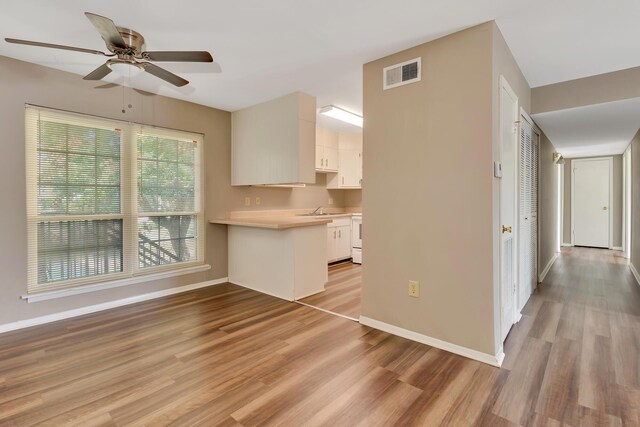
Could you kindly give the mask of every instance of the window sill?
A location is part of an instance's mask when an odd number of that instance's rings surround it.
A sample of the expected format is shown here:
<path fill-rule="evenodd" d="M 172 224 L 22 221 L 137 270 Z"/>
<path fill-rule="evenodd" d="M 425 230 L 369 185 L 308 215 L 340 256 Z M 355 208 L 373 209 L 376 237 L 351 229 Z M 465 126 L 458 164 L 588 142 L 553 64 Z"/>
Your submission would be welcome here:
<path fill-rule="evenodd" d="M 209 270 L 212 267 L 208 264 L 204 264 L 177 269 L 142 275 L 115 280 L 94 284 L 81 286 L 77 287 L 24 295 L 20 297 L 30 303 L 65 297 L 75 295 L 103 290 L 145 282 L 201 272 Z"/>

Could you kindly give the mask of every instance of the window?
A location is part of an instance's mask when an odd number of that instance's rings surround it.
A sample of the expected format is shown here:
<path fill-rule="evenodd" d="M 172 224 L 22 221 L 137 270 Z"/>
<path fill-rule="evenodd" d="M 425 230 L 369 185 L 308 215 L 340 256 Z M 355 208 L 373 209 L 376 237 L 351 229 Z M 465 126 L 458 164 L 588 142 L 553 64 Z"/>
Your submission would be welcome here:
<path fill-rule="evenodd" d="M 202 135 L 144 126 L 27 106 L 26 112 L 28 241 L 29 258 L 28 293 L 34 293 L 107 281 L 203 263 L 203 219 L 201 203 L 201 163 Z"/>

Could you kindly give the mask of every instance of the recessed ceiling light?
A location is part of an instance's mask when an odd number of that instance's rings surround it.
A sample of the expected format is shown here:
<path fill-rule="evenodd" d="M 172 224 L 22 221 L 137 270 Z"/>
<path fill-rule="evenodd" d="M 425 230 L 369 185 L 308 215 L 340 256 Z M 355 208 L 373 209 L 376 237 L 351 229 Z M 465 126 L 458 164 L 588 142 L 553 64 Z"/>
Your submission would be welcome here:
<path fill-rule="evenodd" d="M 363 117 L 361 116 L 332 105 L 331 105 L 320 108 L 320 114 L 321 114 L 340 120 L 344 122 L 352 124 L 359 127 L 363 127 Z"/>

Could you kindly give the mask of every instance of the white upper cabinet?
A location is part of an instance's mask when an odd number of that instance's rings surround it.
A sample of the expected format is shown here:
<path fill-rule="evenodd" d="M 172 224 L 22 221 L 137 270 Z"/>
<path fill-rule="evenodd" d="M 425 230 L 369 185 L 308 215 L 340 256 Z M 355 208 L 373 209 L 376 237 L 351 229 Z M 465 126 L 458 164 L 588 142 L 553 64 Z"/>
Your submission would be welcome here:
<path fill-rule="evenodd" d="M 339 133 L 338 142 L 338 152 L 339 162 L 338 173 L 327 178 L 327 188 L 334 189 L 358 189 L 362 187 L 362 151 L 363 147 L 362 140 L 362 134 Z"/>
<path fill-rule="evenodd" d="M 316 98 L 300 91 L 280 98 L 240 110 L 232 113 L 232 185 L 269 185 L 315 183 L 315 168 L 316 146 L 315 142 L 316 130 Z"/>
<path fill-rule="evenodd" d="M 338 133 L 322 128 L 316 127 L 316 152 L 315 167 L 317 172 L 338 172 L 338 165 L 339 161 L 338 154 Z"/>

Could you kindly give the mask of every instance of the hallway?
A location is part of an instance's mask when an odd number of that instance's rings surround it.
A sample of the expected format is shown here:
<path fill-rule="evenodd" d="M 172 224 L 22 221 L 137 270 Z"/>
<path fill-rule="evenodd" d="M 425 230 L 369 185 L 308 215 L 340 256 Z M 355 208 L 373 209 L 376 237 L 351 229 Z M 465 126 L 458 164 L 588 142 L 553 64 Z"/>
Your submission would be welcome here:
<path fill-rule="evenodd" d="M 494 407 L 494 412 L 501 417 L 525 425 L 534 424 L 535 417 L 562 421 L 573 425 L 640 425 L 640 290 L 621 252 L 598 249 L 565 247 L 554 266 L 525 307 L 521 321 L 514 326 L 505 344 L 506 358 L 502 368 L 510 371 Z"/>

